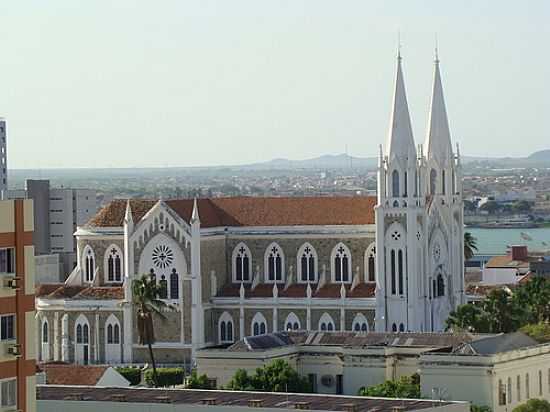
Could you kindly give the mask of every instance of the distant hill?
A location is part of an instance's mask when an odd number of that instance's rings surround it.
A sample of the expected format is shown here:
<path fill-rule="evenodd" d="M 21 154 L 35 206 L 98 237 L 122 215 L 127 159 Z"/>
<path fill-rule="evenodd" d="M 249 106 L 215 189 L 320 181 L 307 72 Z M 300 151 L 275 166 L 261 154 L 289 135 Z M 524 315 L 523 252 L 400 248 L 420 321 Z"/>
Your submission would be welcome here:
<path fill-rule="evenodd" d="M 537 161 L 546 161 L 550 162 L 550 150 L 542 150 L 533 153 L 527 157 L 527 159 Z"/>
<path fill-rule="evenodd" d="M 377 159 L 374 157 L 368 157 L 366 158 L 350 156 L 346 154 L 340 154 L 338 155 L 324 155 L 314 158 L 301 160 L 275 159 L 265 162 L 256 163 L 242 166 L 242 168 L 262 170 L 285 169 L 333 169 L 356 168 L 374 168 L 377 164 Z"/>

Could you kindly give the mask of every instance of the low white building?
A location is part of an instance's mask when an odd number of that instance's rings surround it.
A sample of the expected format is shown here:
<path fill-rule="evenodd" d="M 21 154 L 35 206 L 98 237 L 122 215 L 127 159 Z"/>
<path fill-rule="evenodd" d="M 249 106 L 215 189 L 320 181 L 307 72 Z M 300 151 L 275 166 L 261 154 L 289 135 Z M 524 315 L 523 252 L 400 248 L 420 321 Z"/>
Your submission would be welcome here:
<path fill-rule="evenodd" d="M 232 377 L 236 369 L 242 368 L 252 373 L 258 368 L 268 364 L 277 359 L 283 359 L 292 365 L 300 375 L 308 377 L 316 393 L 356 395 L 359 389 L 418 373 L 420 377 L 422 398 L 468 401 L 480 406 L 486 405 L 492 408 L 493 412 L 506 411 L 532 397 L 538 397 L 550 400 L 550 344 L 539 344 L 531 338 L 521 333 L 491 335 L 485 334 L 415 333 L 293 332 L 286 332 L 246 338 L 226 348 L 214 348 L 197 351 L 197 366 L 199 374 L 206 374 L 220 386 L 226 385 Z"/>
<path fill-rule="evenodd" d="M 521 333 L 499 335 L 466 343 L 453 350 L 441 350 L 424 353 L 420 358 L 421 391 L 423 396 L 467 400 L 477 405 L 488 405 L 493 412 L 512 411 L 515 407 L 532 398 L 544 399 L 550 401 L 550 344 L 538 344 L 532 339 Z"/>

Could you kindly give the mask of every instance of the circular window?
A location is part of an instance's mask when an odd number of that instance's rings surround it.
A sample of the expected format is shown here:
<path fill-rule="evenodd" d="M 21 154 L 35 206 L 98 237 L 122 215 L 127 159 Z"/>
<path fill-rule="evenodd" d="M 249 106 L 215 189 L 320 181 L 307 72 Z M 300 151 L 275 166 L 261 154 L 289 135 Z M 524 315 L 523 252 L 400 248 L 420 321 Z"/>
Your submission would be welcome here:
<path fill-rule="evenodd" d="M 162 269 L 169 267 L 173 263 L 174 257 L 173 253 L 170 248 L 164 245 L 159 245 L 154 248 L 152 254 L 152 259 L 155 266 Z"/>

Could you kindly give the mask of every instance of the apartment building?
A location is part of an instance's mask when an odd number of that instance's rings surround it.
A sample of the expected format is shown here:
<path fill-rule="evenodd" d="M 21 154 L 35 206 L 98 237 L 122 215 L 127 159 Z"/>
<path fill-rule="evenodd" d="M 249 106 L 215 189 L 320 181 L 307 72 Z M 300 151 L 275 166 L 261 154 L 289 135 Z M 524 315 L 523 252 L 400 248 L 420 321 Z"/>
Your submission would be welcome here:
<path fill-rule="evenodd" d="M 7 188 L 7 141 L 6 122 L 4 118 L 0 118 L 0 195 L 3 197 Z"/>
<path fill-rule="evenodd" d="M 51 188 L 49 180 L 34 180 L 28 179 L 24 190 L 8 190 L 8 198 L 22 198 L 33 199 L 36 211 L 34 219 L 35 228 L 34 241 L 36 255 L 59 255 L 60 267 L 60 278 L 52 280 L 50 275 L 46 279 L 42 279 L 41 273 L 38 274 L 37 283 L 65 280 L 65 276 L 70 273 L 76 264 L 76 243 L 73 235 L 77 227 L 86 223 L 97 211 L 96 191 L 91 189 Z"/>
<path fill-rule="evenodd" d="M 35 390 L 35 363 L 36 343 L 34 301 L 34 249 L 32 236 L 34 225 L 32 200 L 0 200 L 0 411 L 11 411 L 32 412 L 36 410 Z"/>

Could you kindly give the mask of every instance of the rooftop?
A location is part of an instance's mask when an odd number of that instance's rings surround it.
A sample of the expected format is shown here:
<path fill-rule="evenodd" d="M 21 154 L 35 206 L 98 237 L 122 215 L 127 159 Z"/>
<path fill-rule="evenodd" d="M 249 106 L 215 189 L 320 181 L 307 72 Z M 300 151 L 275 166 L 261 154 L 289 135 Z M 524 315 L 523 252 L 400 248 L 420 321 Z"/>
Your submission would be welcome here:
<path fill-rule="evenodd" d="M 202 227 L 209 227 L 270 226 L 344 225 L 359 225 L 374 224 L 374 207 L 376 203 L 376 197 L 343 197 L 241 197 L 205 198 L 197 200 L 199 214 Z M 88 227 L 122 227 L 128 200 L 118 199 L 113 201 L 101 210 L 87 223 Z M 165 204 L 187 222 L 190 221 L 193 208 L 193 199 L 165 200 Z M 158 201 L 133 199 L 130 203 L 134 222 L 138 222 Z"/>
<path fill-rule="evenodd" d="M 475 335 L 467 333 L 398 333 L 360 332 L 322 332 L 291 331 L 273 333 L 245 338 L 236 342 L 227 348 L 228 351 L 239 352 L 263 351 L 281 347 L 298 345 L 305 346 L 311 345 L 318 346 L 338 346 L 356 348 L 361 348 L 369 346 L 400 347 L 418 347 L 439 348 L 444 347 L 455 348 L 481 337 L 481 335 Z"/>
<path fill-rule="evenodd" d="M 110 366 L 89 365 L 85 366 L 81 365 L 53 363 L 48 363 L 40 365 L 46 376 L 46 383 L 56 385 L 74 385 L 95 386 L 99 381 L 109 367 Z"/>
<path fill-rule="evenodd" d="M 123 287 L 119 286 L 98 287 L 94 286 L 70 286 L 60 283 L 56 284 L 42 284 L 37 286 L 35 292 L 35 296 L 39 298 L 52 299 L 95 300 L 119 300 L 124 298 L 124 292 Z"/>
<path fill-rule="evenodd" d="M 426 400 L 380 398 L 309 394 L 289 394 L 283 393 L 198 390 L 139 388 L 122 388 L 71 386 L 37 385 L 37 398 L 38 402 L 55 400 L 59 401 L 70 400 L 109 402 L 121 402 L 154 404 L 167 403 L 183 406 L 180 410 L 184 410 L 184 405 L 192 406 L 211 405 L 230 407 L 234 410 L 245 410 L 249 407 L 282 409 L 283 410 L 304 408 L 319 411 L 345 411 L 366 412 L 375 410 L 379 412 L 391 412 L 397 407 L 402 411 L 414 411 L 453 404 L 453 402 Z"/>

